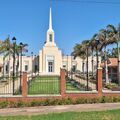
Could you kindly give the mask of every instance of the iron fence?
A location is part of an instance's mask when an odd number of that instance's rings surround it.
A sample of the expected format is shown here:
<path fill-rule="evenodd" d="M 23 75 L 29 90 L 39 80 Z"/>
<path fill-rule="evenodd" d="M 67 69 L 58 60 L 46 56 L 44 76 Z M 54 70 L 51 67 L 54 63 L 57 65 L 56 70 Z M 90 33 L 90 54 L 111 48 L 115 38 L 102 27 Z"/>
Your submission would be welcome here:
<path fill-rule="evenodd" d="M 34 77 L 30 77 L 28 80 L 28 94 L 31 95 L 47 94 L 60 94 L 60 77 L 58 76 L 36 76 Z"/>
<path fill-rule="evenodd" d="M 103 69 L 103 91 L 107 92 L 120 91 L 120 87 L 118 79 L 118 75 L 117 68 L 115 69 L 114 67 L 115 71 L 112 70 L 110 70 L 114 68 L 110 67 L 112 68 L 108 69 L 108 79 L 105 72 L 105 69 Z M 111 71 L 112 71 L 112 72 L 111 73 Z"/>
<path fill-rule="evenodd" d="M 3 76 L 5 77 L 0 77 L 0 95 L 17 95 L 21 94 L 21 87 L 20 82 L 21 84 L 20 80 L 20 76 L 14 77 L 14 80 L 13 77 Z"/>
<path fill-rule="evenodd" d="M 87 75 L 89 76 L 87 80 L 87 78 L 86 75 L 87 77 L 86 72 L 83 76 L 83 73 L 73 72 L 68 72 L 67 76 L 66 77 L 66 90 L 69 91 L 96 91 L 97 89 L 97 82 L 96 75 L 92 76 L 91 74 Z"/>

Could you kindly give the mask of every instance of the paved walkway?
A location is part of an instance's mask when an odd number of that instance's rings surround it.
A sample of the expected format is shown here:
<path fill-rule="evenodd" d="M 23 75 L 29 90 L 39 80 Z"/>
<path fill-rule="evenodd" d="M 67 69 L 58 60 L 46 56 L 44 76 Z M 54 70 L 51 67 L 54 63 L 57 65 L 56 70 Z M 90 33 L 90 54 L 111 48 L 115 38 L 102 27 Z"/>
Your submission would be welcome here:
<path fill-rule="evenodd" d="M 87 85 L 87 80 L 85 80 L 75 76 L 76 75 L 73 75 L 73 79 L 78 82 L 85 85 L 86 87 Z M 96 90 L 96 84 L 92 83 L 93 82 L 88 81 L 88 85 L 91 89 L 92 87 L 92 90 Z"/>
<path fill-rule="evenodd" d="M 37 107 L 21 108 L 12 108 L 0 109 L 0 116 L 9 116 L 24 115 L 37 115 L 42 114 L 55 113 L 75 111 L 77 112 L 88 111 L 94 111 L 109 110 L 116 109 L 120 109 L 120 103 L 101 103 L 97 104 L 85 104 L 73 105 L 69 105 L 53 106 L 43 106 Z"/>

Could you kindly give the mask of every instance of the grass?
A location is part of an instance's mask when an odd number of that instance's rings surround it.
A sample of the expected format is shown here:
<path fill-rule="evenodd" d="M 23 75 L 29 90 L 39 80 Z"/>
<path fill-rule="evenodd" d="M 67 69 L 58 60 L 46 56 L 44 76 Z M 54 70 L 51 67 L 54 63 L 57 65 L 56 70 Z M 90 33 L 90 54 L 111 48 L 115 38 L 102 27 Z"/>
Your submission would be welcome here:
<path fill-rule="evenodd" d="M 79 84 L 81 83 L 76 82 L 73 80 L 72 80 L 68 79 L 66 83 L 66 90 L 69 91 L 86 91 L 86 86 L 83 84 Z M 77 86 L 78 84 L 79 88 Z M 73 84 L 72 82 L 73 81 Z"/>
<path fill-rule="evenodd" d="M 25 116 L 12 116 L 4 117 L 0 117 L 0 120 L 119 120 L 120 118 L 120 109 L 116 110 L 103 111 L 97 112 L 73 112 L 59 113 L 55 113 L 43 115 L 37 115 L 33 116 L 31 115 Z"/>
<path fill-rule="evenodd" d="M 29 83 L 29 85 L 28 94 L 32 95 L 39 94 L 59 94 L 60 92 L 60 78 L 57 76 L 37 76 L 36 78 L 32 79 Z"/>
<path fill-rule="evenodd" d="M 66 87 L 67 90 L 70 91 L 68 90 L 73 91 L 79 91 L 79 89 L 69 82 L 67 82 Z"/>

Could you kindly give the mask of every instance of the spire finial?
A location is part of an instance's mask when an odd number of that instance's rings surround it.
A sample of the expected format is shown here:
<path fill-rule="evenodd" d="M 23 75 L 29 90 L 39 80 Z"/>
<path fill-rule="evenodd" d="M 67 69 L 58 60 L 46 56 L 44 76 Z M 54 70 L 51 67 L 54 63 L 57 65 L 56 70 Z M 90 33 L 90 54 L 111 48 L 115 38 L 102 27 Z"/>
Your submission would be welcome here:
<path fill-rule="evenodd" d="M 52 29 L 52 11 L 50 6 L 50 12 L 49 25 L 49 29 Z"/>

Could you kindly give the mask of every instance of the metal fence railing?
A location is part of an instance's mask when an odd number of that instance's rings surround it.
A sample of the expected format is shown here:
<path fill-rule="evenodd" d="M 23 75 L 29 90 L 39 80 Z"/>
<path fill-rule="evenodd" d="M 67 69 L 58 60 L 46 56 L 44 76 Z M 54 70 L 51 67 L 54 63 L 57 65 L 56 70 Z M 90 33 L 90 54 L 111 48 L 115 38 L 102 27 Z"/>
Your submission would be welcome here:
<path fill-rule="evenodd" d="M 109 70 L 108 73 L 108 77 L 106 80 L 106 75 L 104 70 L 103 72 L 103 91 L 109 92 L 116 91 L 120 91 L 120 86 L 118 78 L 118 73 L 116 68 L 116 72 L 111 72 L 111 74 Z M 112 68 L 111 67 L 111 69 L 112 69 Z M 108 79 L 108 80 L 107 81 L 107 79 Z"/>
<path fill-rule="evenodd" d="M 14 80 L 13 77 L 11 77 L 5 76 L 7 77 L 3 76 L 5 77 L 0 77 L 0 95 L 18 95 L 19 94 L 20 96 L 21 92 L 21 85 L 19 84 L 21 84 L 20 80 L 20 76 L 14 77 Z"/>
<path fill-rule="evenodd" d="M 74 73 L 68 72 L 68 75 L 66 77 L 66 90 L 69 91 L 96 91 L 97 89 L 97 82 L 95 74 L 94 77 L 89 74 L 89 78 L 87 80 L 86 76 L 88 75 L 84 74 L 84 76 L 82 73 L 72 72 Z"/>
<path fill-rule="evenodd" d="M 36 77 L 29 78 L 28 81 L 28 94 L 31 95 L 47 94 L 60 94 L 60 77 L 58 76 L 34 76 Z"/>

